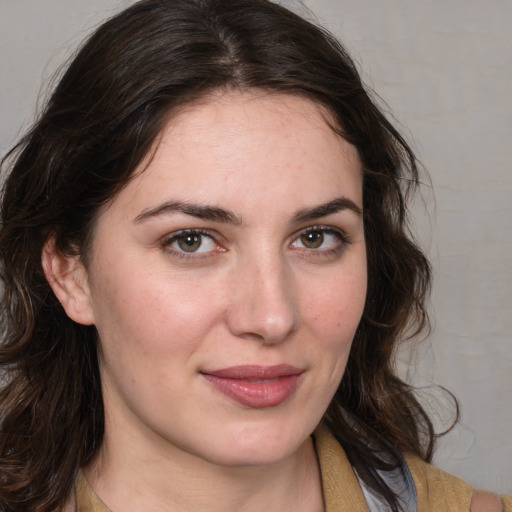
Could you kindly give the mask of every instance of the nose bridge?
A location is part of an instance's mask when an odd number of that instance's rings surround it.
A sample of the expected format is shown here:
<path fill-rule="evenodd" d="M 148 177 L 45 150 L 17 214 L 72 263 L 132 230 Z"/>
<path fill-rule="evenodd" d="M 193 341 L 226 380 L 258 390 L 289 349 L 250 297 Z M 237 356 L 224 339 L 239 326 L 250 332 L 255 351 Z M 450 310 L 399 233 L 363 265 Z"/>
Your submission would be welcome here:
<path fill-rule="evenodd" d="M 292 332 L 296 329 L 299 319 L 292 273 L 286 262 L 285 258 L 277 251 L 268 250 L 249 255 L 240 259 L 234 293 L 228 318 L 229 326 L 232 332 L 238 336 L 256 338 L 266 343 L 277 343 L 284 340 Z"/>

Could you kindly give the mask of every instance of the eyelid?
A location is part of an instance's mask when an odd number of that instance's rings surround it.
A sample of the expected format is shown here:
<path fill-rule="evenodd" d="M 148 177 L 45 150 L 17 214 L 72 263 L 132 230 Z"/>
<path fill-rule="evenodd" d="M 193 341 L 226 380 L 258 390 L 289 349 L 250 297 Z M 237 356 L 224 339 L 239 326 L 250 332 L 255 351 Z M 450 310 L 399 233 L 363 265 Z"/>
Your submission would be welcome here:
<path fill-rule="evenodd" d="M 350 240 L 350 236 L 348 235 L 346 231 L 341 228 L 330 225 L 317 224 L 319 225 L 308 226 L 299 230 L 292 235 L 292 239 L 294 240 L 298 238 L 302 235 L 312 232 L 318 232 L 330 234 L 334 234 L 338 236 L 342 239 L 348 241 Z"/>
<path fill-rule="evenodd" d="M 201 259 L 211 257 L 212 253 L 225 251 L 224 247 L 219 242 L 219 238 L 223 238 L 219 234 L 209 229 L 195 228 L 187 228 L 170 233 L 164 236 L 161 240 L 161 245 L 163 249 L 173 255 L 183 259 Z M 187 235 L 194 235 L 211 238 L 216 245 L 216 249 L 207 251 L 186 252 L 172 247 L 172 244 L 180 238 Z"/>
<path fill-rule="evenodd" d="M 220 240 L 224 239 L 218 232 L 202 228 L 188 228 L 172 232 L 161 238 L 161 247 L 171 255 L 181 259 L 198 260 L 210 258 L 216 253 L 227 251 Z M 350 236 L 341 228 L 328 225 L 313 225 L 301 229 L 297 231 L 292 235 L 290 244 L 293 249 L 313 257 L 324 257 L 340 255 L 351 242 Z M 180 238 L 187 235 L 196 235 L 211 238 L 216 246 L 214 250 L 186 252 L 171 246 Z M 338 241 L 333 247 L 323 248 L 292 247 L 303 235 L 316 232 L 328 235 L 332 235 L 336 237 Z"/>
<path fill-rule="evenodd" d="M 335 253 L 341 253 L 346 247 L 348 245 L 352 243 L 350 236 L 342 228 L 326 225 L 315 225 L 313 226 L 309 226 L 298 231 L 293 235 L 291 245 L 298 241 L 300 237 L 306 234 L 318 232 L 323 234 L 332 235 L 338 238 L 339 243 L 337 243 L 335 247 L 325 249 L 319 248 L 298 247 L 295 249 L 311 253 L 315 253 L 319 255 L 327 255 Z"/>

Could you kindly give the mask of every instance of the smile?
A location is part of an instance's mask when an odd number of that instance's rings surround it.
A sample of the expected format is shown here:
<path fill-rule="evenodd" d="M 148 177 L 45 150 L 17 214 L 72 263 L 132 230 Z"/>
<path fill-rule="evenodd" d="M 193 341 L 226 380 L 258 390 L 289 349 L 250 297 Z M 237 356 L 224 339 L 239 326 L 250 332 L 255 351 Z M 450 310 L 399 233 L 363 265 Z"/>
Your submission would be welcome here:
<path fill-rule="evenodd" d="M 217 390 L 242 405 L 256 409 L 274 407 L 279 405 L 292 395 L 299 385 L 300 376 L 304 373 L 304 370 L 288 365 L 280 365 L 265 367 L 248 365 L 226 368 L 218 370 L 201 372 L 205 379 Z"/>

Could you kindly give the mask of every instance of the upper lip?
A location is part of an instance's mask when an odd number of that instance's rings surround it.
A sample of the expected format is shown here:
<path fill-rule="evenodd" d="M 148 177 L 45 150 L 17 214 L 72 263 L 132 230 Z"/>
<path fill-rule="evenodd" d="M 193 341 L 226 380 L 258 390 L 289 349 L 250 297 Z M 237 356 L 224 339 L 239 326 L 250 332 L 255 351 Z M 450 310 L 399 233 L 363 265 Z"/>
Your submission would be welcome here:
<path fill-rule="evenodd" d="M 305 370 L 288 364 L 280 364 L 278 365 L 269 366 L 249 365 L 243 365 L 235 366 L 213 370 L 203 371 L 202 374 L 223 378 L 242 380 L 262 380 L 273 379 L 295 375 L 301 375 Z"/>

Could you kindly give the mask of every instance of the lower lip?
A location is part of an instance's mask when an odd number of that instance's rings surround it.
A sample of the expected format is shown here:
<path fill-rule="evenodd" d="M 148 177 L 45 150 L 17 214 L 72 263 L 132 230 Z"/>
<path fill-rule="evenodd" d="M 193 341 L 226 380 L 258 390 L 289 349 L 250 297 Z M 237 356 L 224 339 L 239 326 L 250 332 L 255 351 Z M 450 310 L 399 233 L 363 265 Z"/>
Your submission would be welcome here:
<path fill-rule="evenodd" d="M 228 397 L 245 406 L 258 409 L 274 407 L 279 405 L 292 395 L 297 388 L 299 383 L 300 374 L 284 376 L 273 379 L 261 380 L 256 381 L 221 377 L 207 374 L 203 374 L 206 380 L 211 383 L 214 387 Z"/>

